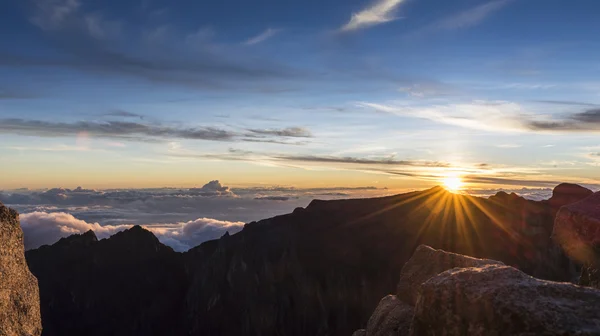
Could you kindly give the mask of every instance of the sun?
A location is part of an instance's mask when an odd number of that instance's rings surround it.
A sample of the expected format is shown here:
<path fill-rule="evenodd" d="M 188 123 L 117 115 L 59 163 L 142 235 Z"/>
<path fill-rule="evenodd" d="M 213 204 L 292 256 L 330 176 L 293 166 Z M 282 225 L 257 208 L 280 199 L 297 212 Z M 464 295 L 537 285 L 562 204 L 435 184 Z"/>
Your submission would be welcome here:
<path fill-rule="evenodd" d="M 461 178 L 457 176 L 450 176 L 443 179 L 443 182 L 446 189 L 452 192 L 457 192 L 462 189 L 463 183 L 463 182 Z"/>

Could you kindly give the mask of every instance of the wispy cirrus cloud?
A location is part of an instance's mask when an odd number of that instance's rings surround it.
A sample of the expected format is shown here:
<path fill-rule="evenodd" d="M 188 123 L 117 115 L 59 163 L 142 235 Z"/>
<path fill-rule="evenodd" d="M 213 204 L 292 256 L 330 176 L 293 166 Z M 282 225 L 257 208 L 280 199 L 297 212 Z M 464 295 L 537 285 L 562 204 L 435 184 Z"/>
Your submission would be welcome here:
<path fill-rule="evenodd" d="M 81 3 L 77 0 L 46 0 L 44 1 L 34 1 L 34 12 L 30 19 L 32 23 L 45 30 L 55 29 L 61 27 L 69 17 L 74 14 L 79 10 Z"/>
<path fill-rule="evenodd" d="M 248 129 L 248 131 L 255 134 L 264 135 L 271 135 L 283 137 L 292 137 L 309 138 L 313 136 L 311 132 L 307 129 L 302 127 L 289 127 L 282 129 Z"/>
<path fill-rule="evenodd" d="M 228 130 L 211 127 L 180 127 L 165 125 L 148 124 L 144 123 L 124 121 L 81 121 L 69 123 L 63 122 L 56 122 L 36 120 L 14 119 L 2 119 L 0 122 L 0 133 L 44 137 L 76 136 L 81 133 L 85 132 L 90 135 L 105 138 L 117 138 L 127 140 L 137 140 L 141 141 L 174 138 L 197 140 L 232 141 L 238 134 Z"/>
<path fill-rule="evenodd" d="M 579 132 L 596 133 L 600 132 L 600 109 L 591 109 L 576 113 L 564 114 L 548 116 L 530 111 L 519 103 L 506 101 L 471 101 L 473 102 L 443 104 L 427 106 L 417 106 L 401 104 L 385 104 L 364 102 L 358 103 L 359 107 L 369 108 L 381 112 L 393 114 L 400 116 L 431 120 L 433 122 L 466 128 L 494 132 L 525 132 L 529 131 L 548 132 L 559 132 L 574 133 Z"/>
<path fill-rule="evenodd" d="M 12 119 L 0 119 L 0 134 L 9 134 L 40 137 L 76 137 L 83 133 L 87 136 L 102 138 L 141 142 L 162 142 L 172 140 L 201 140 L 231 142 L 238 141 L 272 143 L 291 145 L 305 144 L 282 141 L 287 138 L 309 138 L 313 135 L 307 128 L 296 127 L 261 129 L 251 129 L 246 132 L 212 126 L 184 126 L 154 122 L 143 122 L 142 116 L 129 112 L 116 110 L 104 115 L 131 118 L 140 118 L 140 121 L 118 120 L 102 121 L 55 122 L 42 120 Z"/>
<path fill-rule="evenodd" d="M 215 33 L 210 27 L 205 27 L 193 32 L 187 31 L 174 24 L 164 24 L 146 27 L 141 30 L 124 20 L 117 20 L 99 11 L 91 11 L 89 4 L 78 0 L 32 0 L 33 10 L 30 14 L 30 22 L 42 31 L 48 45 L 60 51 L 56 57 L 43 57 L 37 54 L 21 53 L 14 51 L 7 51 L 0 53 L 0 66 L 29 67 L 69 68 L 87 72 L 134 77 L 154 82 L 178 85 L 200 89 L 219 90 L 247 90 L 264 92 L 276 86 L 279 91 L 284 90 L 282 82 L 292 78 L 305 77 L 307 72 L 293 70 L 291 66 L 249 55 L 239 53 L 239 45 L 221 44 L 211 40 Z M 259 43 L 274 36 L 279 30 L 269 29 L 247 41 L 251 44 Z"/>
<path fill-rule="evenodd" d="M 282 30 L 278 29 L 269 28 L 257 35 L 250 38 L 244 42 L 245 45 L 250 46 L 258 44 L 263 42 L 273 37 L 279 33 Z"/>
<path fill-rule="evenodd" d="M 144 119 L 144 116 L 140 114 L 134 113 L 128 111 L 122 110 L 116 109 L 118 110 L 112 110 L 101 115 L 105 116 L 116 117 L 131 118 L 135 118 Z"/>
<path fill-rule="evenodd" d="M 448 31 L 469 28 L 478 25 L 495 12 L 501 9 L 514 0 L 495 0 L 469 9 L 442 19 L 432 23 L 407 35 L 407 37 L 413 38 L 420 37 L 440 31 Z"/>
<path fill-rule="evenodd" d="M 366 165 L 402 166 L 430 167 L 441 168 L 448 168 L 452 164 L 445 162 L 414 160 L 398 160 L 394 158 L 370 158 L 348 157 L 325 156 L 309 155 L 302 156 L 300 155 L 279 155 L 273 157 L 282 160 L 291 161 L 319 163 L 336 163 L 343 164 Z"/>
<path fill-rule="evenodd" d="M 396 20 L 395 14 L 400 5 L 407 0 L 378 0 L 370 6 L 356 13 L 353 13 L 349 22 L 342 26 L 339 30 L 343 32 L 347 32 L 362 29 Z"/>
<path fill-rule="evenodd" d="M 599 104 L 590 103 L 586 102 L 571 101 L 551 100 L 537 100 L 534 102 L 545 104 L 558 105 L 575 106 L 579 106 L 596 107 L 600 106 Z"/>

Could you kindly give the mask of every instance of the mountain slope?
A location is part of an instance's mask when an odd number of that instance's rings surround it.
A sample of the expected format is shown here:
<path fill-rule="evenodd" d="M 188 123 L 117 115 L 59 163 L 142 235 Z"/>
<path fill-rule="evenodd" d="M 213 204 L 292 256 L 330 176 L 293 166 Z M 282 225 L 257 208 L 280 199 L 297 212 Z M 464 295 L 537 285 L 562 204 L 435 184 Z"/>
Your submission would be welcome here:
<path fill-rule="evenodd" d="M 365 323 L 381 298 L 395 290 L 401 268 L 420 244 L 477 257 L 499 260 L 540 278 L 555 280 L 570 280 L 574 273 L 573 266 L 550 239 L 555 214 L 560 206 L 584 196 L 579 188 L 574 194 L 571 188 L 558 186 L 552 201 L 533 202 L 512 194 L 500 193 L 488 199 L 452 194 L 438 187 L 423 191 L 381 198 L 327 201 L 313 201 L 306 209 L 298 208 L 293 213 L 247 224 L 240 233 L 205 243 L 183 254 L 178 254 L 154 240 L 149 232 L 135 228 L 101 241 L 89 241 L 73 248 L 65 248 L 65 239 L 52 246 L 28 252 L 27 257 L 32 271 L 40 281 L 44 335 L 73 335 L 87 328 L 97 328 L 106 334 L 140 335 L 167 330 L 173 335 L 348 335 Z M 128 304 L 127 309 L 121 310 L 121 304 Z M 103 285 L 109 288 L 98 291 Z"/>

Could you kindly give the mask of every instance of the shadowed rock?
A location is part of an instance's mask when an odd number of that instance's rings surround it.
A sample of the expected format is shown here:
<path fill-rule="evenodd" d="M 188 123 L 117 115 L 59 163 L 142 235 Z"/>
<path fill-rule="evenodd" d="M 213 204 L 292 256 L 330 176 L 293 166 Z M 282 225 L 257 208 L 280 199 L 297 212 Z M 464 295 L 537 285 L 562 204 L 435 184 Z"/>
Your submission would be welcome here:
<path fill-rule="evenodd" d="M 560 245 L 564 250 L 568 256 L 578 263 L 584 265 L 582 274 L 580 284 L 600 288 L 600 243 L 600 193 L 597 193 L 583 200 L 561 208 L 556 217 L 554 228 L 553 237 Z"/>
<path fill-rule="evenodd" d="M 401 301 L 394 295 L 388 295 L 382 299 L 369 320 L 366 331 L 366 336 L 385 336 L 408 335 L 411 323 L 414 313 L 413 307 Z"/>
<path fill-rule="evenodd" d="M 579 201 L 588 197 L 594 193 L 590 190 L 577 184 L 563 183 L 553 189 L 552 197 L 548 201 L 548 203 L 555 208 L 559 208 L 565 205 L 571 204 Z"/>
<path fill-rule="evenodd" d="M 486 259 L 479 259 L 435 249 L 422 245 L 417 248 L 415 252 L 401 270 L 400 278 L 397 288 L 397 296 L 405 302 L 414 305 L 417 303 L 419 289 L 422 283 L 444 271 L 455 268 L 476 267 L 493 264 L 504 265 L 502 262 Z"/>
<path fill-rule="evenodd" d="M 136 225 L 128 230 L 116 234 L 108 239 L 98 240 L 92 231 L 64 238 L 51 246 L 45 246 L 27 252 L 27 259 L 32 271 L 39 279 L 43 318 L 44 336 L 83 335 L 97 336 L 106 335 L 182 335 L 181 324 L 184 313 L 183 295 L 187 285 L 181 255 L 161 243 L 152 233 Z"/>
<path fill-rule="evenodd" d="M 358 329 L 360 330 L 356 330 L 352 335 L 353 336 L 366 336 L 366 330 L 364 329 Z"/>
<path fill-rule="evenodd" d="M 366 326 L 381 298 L 395 291 L 402 266 L 406 263 L 420 244 L 477 257 L 500 260 L 534 276 L 555 280 L 565 280 L 565 266 L 562 259 L 546 252 L 555 244 L 550 240 L 556 210 L 546 202 L 529 201 L 517 196 L 489 199 L 448 193 L 440 187 L 427 190 L 386 197 L 327 201 L 316 200 L 304 209 L 297 209 L 294 213 L 247 224 L 242 232 L 205 243 L 181 255 L 168 250 L 138 227 L 122 235 L 95 242 L 92 235 L 27 252 L 34 274 L 45 274 L 39 277 L 42 292 L 42 316 L 51 316 L 44 323 L 52 328 L 46 335 L 65 335 L 64 330 L 83 333 L 96 329 L 96 335 L 168 334 L 173 335 L 263 335 L 284 334 L 288 336 L 323 335 L 348 336 L 357 329 Z M 86 248 L 64 247 L 78 245 L 91 245 Z"/>
<path fill-rule="evenodd" d="M 545 281 L 531 277 L 512 267 L 497 265 L 489 265 L 475 268 L 453 269 L 442 273 L 421 285 L 421 293 L 416 307 L 411 332 L 411 336 L 434 335 L 541 335 L 600 335 L 600 291 L 570 284 Z"/>
<path fill-rule="evenodd" d="M 29 271 L 24 255 L 23 234 L 19 223 L 18 214 L 13 210 L 6 207 L 0 202 L 0 336 L 35 336 L 40 335 L 42 330 L 40 312 L 38 284 L 37 280 Z"/>

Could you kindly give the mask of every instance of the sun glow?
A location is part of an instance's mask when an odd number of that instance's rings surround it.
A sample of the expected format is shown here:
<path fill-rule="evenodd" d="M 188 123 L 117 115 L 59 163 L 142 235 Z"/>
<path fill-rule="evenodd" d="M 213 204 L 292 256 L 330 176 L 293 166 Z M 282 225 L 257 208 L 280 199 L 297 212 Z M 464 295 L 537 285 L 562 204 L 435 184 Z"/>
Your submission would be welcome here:
<path fill-rule="evenodd" d="M 463 182 L 461 178 L 457 176 L 450 176 L 443 179 L 443 183 L 446 189 L 452 192 L 456 192 L 460 191 L 463 185 Z"/>

